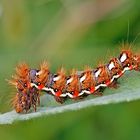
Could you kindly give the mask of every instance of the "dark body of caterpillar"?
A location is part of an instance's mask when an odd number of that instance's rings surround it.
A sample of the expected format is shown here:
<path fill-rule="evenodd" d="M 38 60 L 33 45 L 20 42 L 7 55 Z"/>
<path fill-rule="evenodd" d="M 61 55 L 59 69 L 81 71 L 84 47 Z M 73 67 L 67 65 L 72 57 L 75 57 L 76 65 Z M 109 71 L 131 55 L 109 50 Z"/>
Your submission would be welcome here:
<path fill-rule="evenodd" d="M 139 71 L 140 69 L 140 55 L 133 54 L 131 50 L 123 50 L 120 54 L 118 58 L 112 58 L 109 62 L 108 64 L 99 66 L 95 69 L 86 68 L 83 72 L 78 72 L 74 70 L 71 72 L 70 76 L 66 76 L 65 72 L 63 68 L 59 70 L 56 74 L 53 74 L 49 71 L 48 64 L 44 62 L 41 66 L 39 70 L 33 69 L 29 69 L 27 65 L 25 64 L 19 65 L 16 70 L 16 74 L 10 82 L 11 83 L 16 86 L 17 90 L 17 95 L 16 93 L 15 99 L 13 103 L 15 108 L 18 113 L 26 111 L 26 112 L 30 110 L 32 106 L 36 112 L 36 107 L 39 103 L 40 101 L 39 99 L 40 95 L 39 91 L 45 91 L 50 94 L 54 96 L 57 102 L 63 103 L 65 100 L 69 98 L 74 99 L 78 99 L 82 98 L 91 94 L 95 95 L 102 94 L 102 89 L 108 87 L 117 87 L 117 79 L 121 77 L 126 71 L 133 70 Z"/>

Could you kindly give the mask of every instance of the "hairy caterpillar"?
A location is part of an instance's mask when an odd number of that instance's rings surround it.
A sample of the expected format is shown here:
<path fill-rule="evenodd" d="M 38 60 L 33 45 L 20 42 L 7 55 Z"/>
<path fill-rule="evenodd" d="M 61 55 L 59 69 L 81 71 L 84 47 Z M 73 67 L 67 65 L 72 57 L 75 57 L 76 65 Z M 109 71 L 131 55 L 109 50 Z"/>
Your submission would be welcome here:
<path fill-rule="evenodd" d="M 82 98 L 91 94 L 96 95 L 102 95 L 102 90 L 107 87 L 112 87 L 116 88 L 117 86 L 117 79 L 119 78 L 127 71 L 133 70 L 140 71 L 140 55 L 132 52 L 131 49 L 123 49 L 120 54 L 119 57 L 115 57 L 110 59 L 109 63 L 102 65 L 99 66 L 95 69 L 91 69 L 87 67 L 84 71 L 79 72 L 75 70 L 72 70 L 71 74 L 67 77 L 65 70 L 62 68 L 58 70 L 56 74 L 51 73 L 49 70 L 48 64 L 45 62 L 41 65 L 39 69 L 29 69 L 29 67 L 25 64 L 20 64 L 16 69 L 16 74 L 12 79 L 10 82 L 12 85 L 16 86 L 17 90 L 17 93 L 14 100 L 13 105 L 15 109 L 18 113 L 26 111 L 26 112 L 30 110 L 32 106 L 36 112 L 36 107 L 40 102 L 40 91 L 45 91 L 49 94 L 53 95 L 55 97 L 56 101 L 62 103 L 67 99 L 69 98 L 74 99 L 78 99 Z"/>

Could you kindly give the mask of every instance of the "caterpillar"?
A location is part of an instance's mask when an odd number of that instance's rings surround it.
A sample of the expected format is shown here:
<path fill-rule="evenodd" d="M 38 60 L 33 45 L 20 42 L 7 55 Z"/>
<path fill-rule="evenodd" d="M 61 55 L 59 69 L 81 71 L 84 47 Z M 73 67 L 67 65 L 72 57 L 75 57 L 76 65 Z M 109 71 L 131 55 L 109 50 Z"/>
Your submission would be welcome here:
<path fill-rule="evenodd" d="M 80 71 L 72 70 L 70 75 L 68 76 L 66 75 L 66 71 L 62 68 L 58 70 L 56 74 L 51 73 L 47 62 L 45 62 L 41 64 L 39 69 L 30 69 L 27 64 L 22 64 L 18 65 L 16 69 L 16 73 L 9 82 L 16 87 L 17 91 L 17 95 L 16 93 L 13 103 L 13 106 L 15 109 L 17 113 L 27 112 L 33 107 L 34 111 L 36 111 L 36 107 L 40 104 L 40 91 L 45 91 L 45 92 L 54 96 L 55 100 L 60 103 L 64 103 L 66 99 L 80 99 L 85 97 L 91 94 L 96 95 L 102 95 L 102 91 L 107 87 L 112 88 L 116 88 L 118 84 L 117 81 L 126 71 L 132 71 L 130 70 L 140 71 L 140 55 L 138 54 L 133 53 L 131 49 L 130 48 L 128 49 L 123 49 L 118 57 L 111 58 L 108 63 L 103 65 L 99 65 L 97 68 L 93 69 L 86 67 L 84 71 Z"/>

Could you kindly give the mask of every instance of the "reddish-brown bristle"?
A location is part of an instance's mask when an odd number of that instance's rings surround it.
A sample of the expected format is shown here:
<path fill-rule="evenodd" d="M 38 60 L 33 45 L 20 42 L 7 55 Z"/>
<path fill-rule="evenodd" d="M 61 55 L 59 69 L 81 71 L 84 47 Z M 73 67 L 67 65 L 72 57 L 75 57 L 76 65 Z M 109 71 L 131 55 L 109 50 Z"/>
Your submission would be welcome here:
<path fill-rule="evenodd" d="M 13 86 L 17 86 L 17 82 L 15 78 L 12 76 L 14 78 L 10 80 L 7 80 L 9 84 Z"/>
<path fill-rule="evenodd" d="M 73 78 L 72 82 L 70 82 L 68 86 L 66 88 L 68 92 L 80 91 L 79 90 L 79 78 L 77 74 L 77 71 L 74 69 L 71 71 L 70 78 Z"/>
<path fill-rule="evenodd" d="M 16 75 L 20 78 L 27 78 L 27 77 L 29 73 L 29 68 L 27 64 L 23 63 L 21 64 L 19 64 L 16 68 Z"/>
<path fill-rule="evenodd" d="M 98 64 L 98 67 L 103 67 L 105 63 L 104 62 L 100 60 Z"/>
<path fill-rule="evenodd" d="M 123 51 L 128 51 L 132 52 L 132 50 L 133 44 L 127 43 L 123 43 L 120 45 L 120 49 L 121 53 Z"/>
<path fill-rule="evenodd" d="M 64 68 L 60 68 L 62 69 L 59 69 L 56 75 L 60 77 L 59 78 L 56 82 L 55 80 L 53 87 L 54 89 L 63 90 L 65 86 L 66 82 L 66 76 Z"/>
<path fill-rule="evenodd" d="M 113 76 L 122 72 L 123 70 L 123 68 L 121 64 L 120 64 L 118 59 L 116 58 L 112 58 L 109 62 L 109 66 L 112 62 L 114 66 L 114 68 L 113 66 L 111 70 L 110 71 L 110 75 Z"/>
<path fill-rule="evenodd" d="M 58 75 L 62 78 L 60 79 L 65 79 L 66 77 L 66 70 L 65 72 L 64 68 L 60 68 L 62 69 L 58 70 L 57 75 Z"/>
<path fill-rule="evenodd" d="M 8 83 L 15 86 L 19 86 L 22 84 L 18 82 L 21 81 L 22 81 L 23 85 L 24 83 L 28 84 L 30 82 L 29 75 L 29 68 L 27 64 L 23 63 L 21 64 L 19 64 L 16 68 L 16 74 L 12 76 L 12 79 L 7 81 L 10 82 Z"/>
<path fill-rule="evenodd" d="M 48 71 L 49 70 L 49 66 L 48 62 L 44 61 L 40 66 L 40 70 L 43 71 Z"/>
<path fill-rule="evenodd" d="M 84 71 L 91 71 L 91 67 L 87 65 L 84 67 Z"/>
<path fill-rule="evenodd" d="M 94 80 L 93 73 L 90 67 L 86 67 L 88 68 L 85 68 L 85 70 L 82 75 L 82 76 L 86 76 L 85 80 L 83 80 L 81 84 L 82 88 L 83 89 L 87 89 L 95 86 L 95 81 Z"/>
<path fill-rule="evenodd" d="M 60 75 L 65 75 L 66 73 L 65 69 L 62 67 L 56 72 Z"/>
<path fill-rule="evenodd" d="M 41 82 L 39 83 L 44 84 L 47 82 L 49 73 L 49 68 L 48 63 L 44 61 L 40 66 L 40 73 L 37 79 L 37 82 Z"/>
<path fill-rule="evenodd" d="M 17 113 L 19 113 L 23 112 L 24 108 L 23 110 L 22 104 L 19 103 L 19 94 L 18 93 L 13 97 L 12 101 L 12 105 L 15 109 Z"/>
<path fill-rule="evenodd" d="M 102 66 L 101 66 L 98 68 L 102 70 L 101 71 L 98 77 L 98 83 L 103 83 L 109 81 L 111 78 L 109 74 L 106 66 L 104 65 Z"/>
<path fill-rule="evenodd" d="M 70 75 L 74 75 L 77 74 L 77 70 L 73 68 L 70 72 Z"/>

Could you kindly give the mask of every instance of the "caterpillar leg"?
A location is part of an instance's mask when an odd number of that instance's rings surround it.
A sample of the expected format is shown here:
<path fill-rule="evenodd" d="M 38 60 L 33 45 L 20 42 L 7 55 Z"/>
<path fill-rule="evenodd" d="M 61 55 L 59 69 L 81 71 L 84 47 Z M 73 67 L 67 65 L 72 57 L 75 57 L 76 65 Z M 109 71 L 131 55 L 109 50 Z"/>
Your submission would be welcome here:
<path fill-rule="evenodd" d="M 119 88 L 119 84 L 117 80 L 117 79 L 113 81 L 108 87 L 110 88 L 114 88 L 115 89 Z"/>
<path fill-rule="evenodd" d="M 103 93 L 101 92 L 97 92 L 97 91 L 93 94 L 96 96 L 103 96 Z"/>
<path fill-rule="evenodd" d="M 63 104 L 65 102 L 65 98 L 54 96 L 55 100 L 60 103 Z"/>
<path fill-rule="evenodd" d="M 93 95 L 98 96 L 103 96 L 103 92 L 105 89 L 106 88 L 101 88 L 99 89 L 93 93 Z"/>

